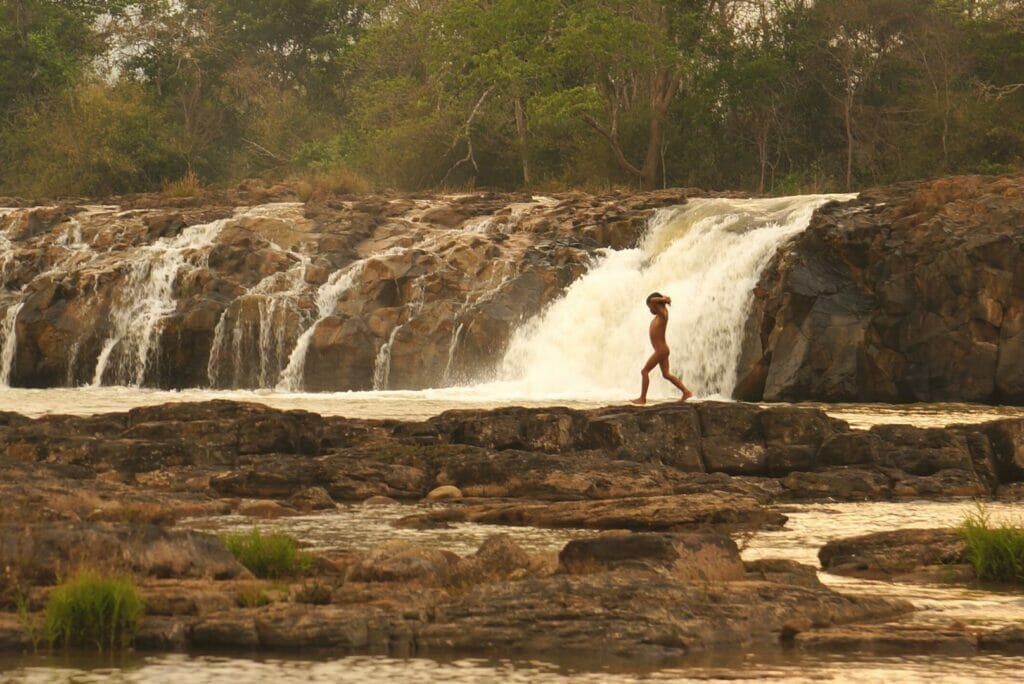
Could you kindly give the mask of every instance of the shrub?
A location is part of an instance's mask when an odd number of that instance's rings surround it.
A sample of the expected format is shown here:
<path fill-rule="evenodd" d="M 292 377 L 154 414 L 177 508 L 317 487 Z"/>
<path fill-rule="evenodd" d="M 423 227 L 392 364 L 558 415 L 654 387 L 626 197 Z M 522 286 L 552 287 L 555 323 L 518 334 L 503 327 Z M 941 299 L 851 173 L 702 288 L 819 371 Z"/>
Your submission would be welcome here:
<path fill-rule="evenodd" d="M 232 533 L 223 535 L 222 539 L 229 551 L 247 568 L 256 576 L 262 578 L 278 578 L 297 575 L 306 572 L 309 568 L 312 560 L 309 554 L 298 549 L 297 541 L 289 535 L 278 532 L 262 533 L 254 527 L 249 533 Z"/>
<path fill-rule="evenodd" d="M 106 576 L 92 570 L 82 570 L 71 580 L 59 586 L 50 594 L 45 611 L 46 632 L 51 644 L 58 643 L 64 646 L 94 646 L 100 650 L 107 648 L 114 650 L 131 645 L 139 621 L 144 611 L 144 606 L 132 581 L 126 578 L 114 576 Z"/>
<path fill-rule="evenodd" d="M 1024 525 L 1005 523 L 997 524 L 991 521 L 989 512 L 979 504 L 976 511 L 966 515 L 958 530 L 968 549 L 968 559 L 973 566 L 978 579 L 991 581 L 1024 583 Z"/>

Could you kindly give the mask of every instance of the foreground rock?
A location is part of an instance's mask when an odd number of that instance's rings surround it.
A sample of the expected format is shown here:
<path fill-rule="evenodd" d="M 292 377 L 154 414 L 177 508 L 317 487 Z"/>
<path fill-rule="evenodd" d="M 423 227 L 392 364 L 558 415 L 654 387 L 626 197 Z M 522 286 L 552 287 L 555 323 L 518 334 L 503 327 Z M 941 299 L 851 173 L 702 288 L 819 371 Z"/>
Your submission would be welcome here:
<path fill-rule="evenodd" d="M 897 616 L 911 609 L 904 601 L 843 596 L 823 586 L 810 574 L 796 570 L 766 572 L 768 561 L 747 569 L 731 539 L 717 534 L 616 534 L 570 542 L 556 559 L 528 554 L 505 536 L 491 537 L 470 557 L 396 541 L 319 566 L 325 569 L 284 591 L 234 579 L 215 581 L 142 579 L 148 610 L 136 642 L 141 647 L 163 650 L 255 649 L 276 651 L 383 652 L 399 655 L 485 652 L 494 650 L 526 656 L 574 653 L 596 658 L 613 657 L 635 662 L 677 658 L 691 653 L 754 646 L 773 648 L 793 633 Z M 27 641 L 0 612 L 0 648 L 16 649 Z M 267 606 L 239 607 L 238 597 L 255 590 L 266 593 Z M 47 584 L 49 579 L 38 573 L 29 582 Z M 45 561 L 29 551 L 29 564 Z M 325 589 L 312 600 L 314 583 Z"/>
<path fill-rule="evenodd" d="M 807 231 L 794 238 L 765 270 L 755 292 L 755 305 L 747 325 L 736 396 L 748 400 L 789 401 L 797 400 L 907 402 L 959 401 L 1024 404 L 1024 175 L 996 177 L 965 176 L 870 189 L 851 202 L 833 203 L 817 211 Z"/>
<path fill-rule="evenodd" d="M 945 529 L 906 529 L 876 533 L 830 541 L 820 549 L 818 555 L 822 568 L 831 573 L 873 579 L 901 582 L 929 582 L 946 583 L 971 581 L 976 578 L 969 562 L 967 546 L 956 531 Z"/>

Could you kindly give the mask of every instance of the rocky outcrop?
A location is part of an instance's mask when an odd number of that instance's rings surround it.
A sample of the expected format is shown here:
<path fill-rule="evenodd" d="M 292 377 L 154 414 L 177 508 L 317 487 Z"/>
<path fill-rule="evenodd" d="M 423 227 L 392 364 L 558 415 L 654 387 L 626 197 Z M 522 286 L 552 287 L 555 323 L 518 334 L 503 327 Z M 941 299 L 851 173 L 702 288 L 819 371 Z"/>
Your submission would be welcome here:
<path fill-rule="evenodd" d="M 32 421 L 15 414 L 0 414 L 0 493 L 10 505 L 0 510 L 0 521 L 90 520 L 167 522 L 182 517 L 244 510 L 269 516 L 333 508 L 335 502 L 361 501 L 378 496 L 419 502 L 433 491 L 446 492 L 444 515 L 541 525 L 655 530 L 700 523 L 697 505 L 707 493 L 722 503 L 743 502 L 737 522 L 773 524 L 755 508 L 774 501 L 815 499 L 872 500 L 918 497 L 984 496 L 1021 489 L 1022 420 L 1010 419 L 938 430 L 888 425 L 857 431 L 815 409 L 712 402 L 579 410 L 560 408 L 507 408 L 490 411 L 452 411 L 423 422 L 376 421 L 326 417 L 302 411 L 281 411 L 254 404 L 216 401 L 137 408 L 126 413 L 85 417 L 49 416 Z"/>
<path fill-rule="evenodd" d="M 910 402 L 961 401 L 1024 404 L 1024 176 L 987 177 L 970 176 L 896 185 L 864 191 L 855 201 L 828 204 L 817 211 L 808 229 L 783 248 L 765 271 L 755 291 L 755 304 L 747 325 L 735 397 L 751 400 L 787 401 L 798 400 Z"/>

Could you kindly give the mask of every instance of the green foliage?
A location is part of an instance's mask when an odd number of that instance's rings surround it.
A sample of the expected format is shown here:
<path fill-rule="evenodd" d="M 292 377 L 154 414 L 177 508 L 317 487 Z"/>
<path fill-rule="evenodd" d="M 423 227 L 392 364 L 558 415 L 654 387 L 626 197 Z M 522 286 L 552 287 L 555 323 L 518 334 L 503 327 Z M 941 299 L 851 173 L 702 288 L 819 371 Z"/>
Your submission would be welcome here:
<path fill-rule="evenodd" d="M 987 510 L 980 503 L 975 512 L 967 514 L 957 530 L 968 548 L 968 557 L 979 579 L 1002 582 L 1024 583 L 1024 525 L 1005 523 L 997 524 L 993 523 Z"/>
<path fill-rule="evenodd" d="M 1004 0 L 839 0 L 742 2 L 738 0 L 428 0 L 11 0 L 0 7 L 0 194 L 95 195 L 151 190 L 194 193 L 198 186 L 178 183 L 190 169 L 212 187 L 249 178 L 302 179 L 309 197 L 338 191 L 311 177 L 351 173 L 367 180 L 341 183 L 350 188 L 526 187 L 697 186 L 778 193 L 842 188 L 960 172 L 1003 173 L 1024 170 L 1024 9 Z"/>
<path fill-rule="evenodd" d="M 240 563 L 250 570 L 256 576 L 262 578 L 279 578 L 293 576 L 307 572 L 312 562 L 311 556 L 298 548 L 297 541 L 289 535 L 279 532 L 262 533 L 255 527 L 249 533 L 232 533 L 221 536 L 224 544 Z"/>
<path fill-rule="evenodd" d="M 94 647 L 99 650 L 116 650 L 130 646 L 140 619 L 145 609 L 132 581 L 122 577 L 104 575 L 92 570 L 82 570 L 71 580 L 59 586 L 50 594 L 46 607 L 46 631 L 51 643 L 58 643 L 64 646 Z"/>

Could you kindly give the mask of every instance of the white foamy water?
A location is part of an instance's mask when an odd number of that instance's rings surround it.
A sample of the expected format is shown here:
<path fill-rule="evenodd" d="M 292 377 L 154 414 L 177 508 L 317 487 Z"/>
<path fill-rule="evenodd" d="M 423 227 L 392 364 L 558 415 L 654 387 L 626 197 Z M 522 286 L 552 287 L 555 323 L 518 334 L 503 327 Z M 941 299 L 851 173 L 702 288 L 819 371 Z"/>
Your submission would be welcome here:
<path fill-rule="evenodd" d="M 187 266 L 194 268 L 201 266 L 220 231 L 229 219 L 222 219 L 210 223 L 191 226 L 173 238 L 161 238 L 153 244 L 141 248 L 131 263 L 129 277 L 111 314 L 111 333 L 104 343 L 94 371 L 93 385 L 100 386 L 107 378 L 107 365 L 114 359 L 113 380 L 118 384 L 139 386 L 143 384 L 155 347 L 160 322 L 175 311 L 177 304 L 174 294 L 174 283 L 180 271 Z"/>
<path fill-rule="evenodd" d="M 25 302 L 18 302 L 9 306 L 0 325 L 0 387 L 8 387 L 17 343 L 16 325 L 17 317 Z"/>
<path fill-rule="evenodd" d="M 728 397 L 733 390 L 744 325 L 752 303 L 753 290 L 765 265 L 783 243 L 806 228 L 815 208 L 830 200 L 852 198 L 848 195 L 817 195 L 758 200 L 696 199 L 681 208 L 663 210 L 656 214 L 640 247 L 619 251 L 609 250 L 592 270 L 570 287 L 563 297 L 513 335 L 501 372 L 503 380 L 518 384 L 523 396 L 619 397 L 639 394 L 639 370 L 652 351 L 647 335 L 651 315 L 643 301 L 654 290 L 672 297 L 667 335 L 673 371 L 700 397 Z M 679 394 L 655 372 L 649 396 L 665 398 Z"/>

